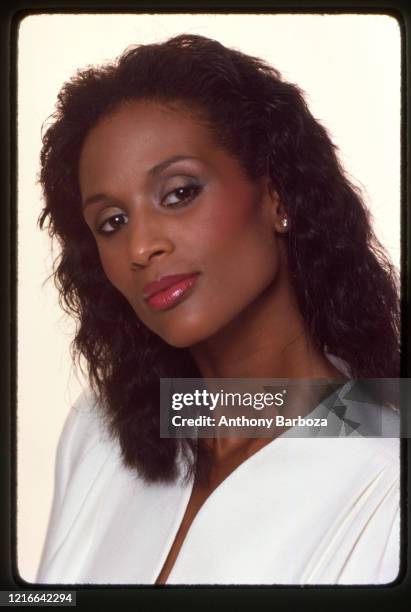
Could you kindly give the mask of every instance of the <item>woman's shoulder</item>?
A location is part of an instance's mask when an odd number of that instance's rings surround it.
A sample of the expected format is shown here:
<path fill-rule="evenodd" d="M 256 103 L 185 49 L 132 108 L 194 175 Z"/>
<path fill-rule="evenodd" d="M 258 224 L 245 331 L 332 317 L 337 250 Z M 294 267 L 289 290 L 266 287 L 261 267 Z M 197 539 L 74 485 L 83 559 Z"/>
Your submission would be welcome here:
<path fill-rule="evenodd" d="M 84 465 L 91 464 L 93 470 L 98 469 L 98 464 L 106 460 L 108 456 L 118 452 L 118 442 L 110 433 L 102 403 L 90 389 L 84 389 L 74 402 L 67 415 L 58 442 L 56 454 L 55 485 L 59 488 L 64 488 L 77 472 L 85 470 Z"/>
<path fill-rule="evenodd" d="M 87 497 L 98 492 L 113 470 L 118 468 L 120 455 L 118 442 L 110 436 L 104 417 L 102 406 L 95 394 L 89 390 L 84 390 L 73 404 L 67 416 L 58 441 L 55 462 L 53 502 L 50 513 L 46 539 L 44 546 L 38 574 L 40 582 L 44 579 L 49 564 L 72 527 Z"/>
<path fill-rule="evenodd" d="M 110 457 L 114 458 L 119 455 L 119 447 L 118 442 L 110 433 L 102 404 L 94 392 L 89 389 L 84 389 L 74 402 L 66 418 L 58 441 L 55 465 L 55 493 L 57 497 L 62 496 L 73 480 L 88 478 Z"/>
<path fill-rule="evenodd" d="M 66 417 L 59 439 L 58 452 L 68 454 L 74 459 L 81 457 L 91 447 L 98 443 L 109 442 L 108 430 L 103 415 L 102 404 L 94 393 L 89 389 L 84 389 L 74 402 Z"/>

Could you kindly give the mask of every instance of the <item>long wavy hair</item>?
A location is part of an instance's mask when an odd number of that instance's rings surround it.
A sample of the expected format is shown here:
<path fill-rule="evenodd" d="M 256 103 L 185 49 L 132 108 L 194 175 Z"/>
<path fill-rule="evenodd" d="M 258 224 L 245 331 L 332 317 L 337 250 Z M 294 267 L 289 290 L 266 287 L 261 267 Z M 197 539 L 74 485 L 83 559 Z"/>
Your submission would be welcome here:
<path fill-rule="evenodd" d="M 85 358 L 90 382 L 100 401 L 110 431 L 119 441 L 124 463 L 148 481 L 172 481 L 178 476 L 181 457 L 188 476 L 192 476 L 202 441 L 159 438 L 159 377 L 201 377 L 188 349 L 170 347 L 138 320 L 129 302 L 108 282 L 101 265 L 95 241 L 82 216 L 77 166 L 85 136 L 98 121 L 127 100 L 151 100 L 175 104 L 192 112 L 208 125 L 221 147 L 238 159 L 250 179 L 268 175 L 289 217 L 288 256 L 291 279 L 307 330 L 318 347 L 346 361 L 353 378 L 399 377 L 399 314 L 397 274 L 371 229 L 370 217 L 358 190 L 352 185 L 342 169 L 333 144 L 325 128 L 312 116 L 298 87 L 283 80 L 279 72 L 264 62 L 201 36 L 184 34 L 159 44 L 142 45 L 128 49 L 113 63 L 80 71 L 60 90 L 55 114 L 43 137 L 40 178 L 45 202 L 38 224 L 59 240 L 61 250 L 53 271 L 62 307 L 77 319 L 77 330 L 72 346 L 75 359 Z"/>

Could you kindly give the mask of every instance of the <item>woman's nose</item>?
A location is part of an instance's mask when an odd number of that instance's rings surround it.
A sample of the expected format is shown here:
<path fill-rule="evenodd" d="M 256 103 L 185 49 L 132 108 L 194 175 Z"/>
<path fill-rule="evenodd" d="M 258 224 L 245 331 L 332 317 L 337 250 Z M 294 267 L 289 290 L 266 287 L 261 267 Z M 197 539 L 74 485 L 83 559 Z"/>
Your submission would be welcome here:
<path fill-rule="evenodd" d="M 153 220 L 148 223 L 137 222 L 134 227 L 130 227 L 129 238 L 129 254 L 130 266 L 134 269 L 141 267 L 145 267 L 149 265 L 160 257 L 172 253 L 174 249 L 172 241 L 168 237 L 161 228 L 159 224 Z"/>

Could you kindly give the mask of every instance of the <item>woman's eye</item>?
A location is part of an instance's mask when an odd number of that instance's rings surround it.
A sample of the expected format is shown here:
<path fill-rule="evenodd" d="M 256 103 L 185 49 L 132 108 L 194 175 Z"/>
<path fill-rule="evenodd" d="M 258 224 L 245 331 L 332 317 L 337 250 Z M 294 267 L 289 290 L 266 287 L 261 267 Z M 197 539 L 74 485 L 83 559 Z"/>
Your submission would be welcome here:
<path fill-rule="evenodd" d="M 201 185 L 196 185 L 192 185 L 182 186 L 175 189 L 170 192 L 166 195 L 162 201 L 162 205 L 166 207 L 176 207 L 180 205 L 184 205 L 190 202 L 199 194 L 202 189 Z"/>
<path fill-rule="evenodd" d="M 103 222 L 98 228 L 98 232 L 102 234 L 110 234 L 115 232 L 128 222 L 128 216 L 122 213 L 118 213 L 110 217 Z"/>

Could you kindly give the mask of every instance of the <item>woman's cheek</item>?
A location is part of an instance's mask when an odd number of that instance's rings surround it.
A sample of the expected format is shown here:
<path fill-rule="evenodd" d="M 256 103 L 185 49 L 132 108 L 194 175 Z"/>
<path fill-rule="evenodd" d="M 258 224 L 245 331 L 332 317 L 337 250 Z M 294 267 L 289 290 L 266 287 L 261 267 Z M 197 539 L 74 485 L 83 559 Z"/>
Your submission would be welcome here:
<path fill-rule="evenodd" d="M 128 271 L 118 256 L 116 256 L 104 249 L 99 249 L 100 259 L 103 270 L 110 283 L 117 289 L 128 299 L 130 296 L 126 295 L 127 291 L 127 276 Z"/>
<path fill-rule="evenodd" d="M 239 242 L 243 234 L 248 230 L 255 219 L 256 212 L 258 212 L 258 204 L 253 197 L 244 197 L 244 194 L 238 194 L 238 197 L 229 199 L 222 197 L 214 199 L 213 206 L 207 208 L 207 212 L 200 220 L 196 229 L 196 234 L 198 239 L 202 239 L 204 243 L 224 248 L 225 245 L 230 245 L 234 242 Z"/>

